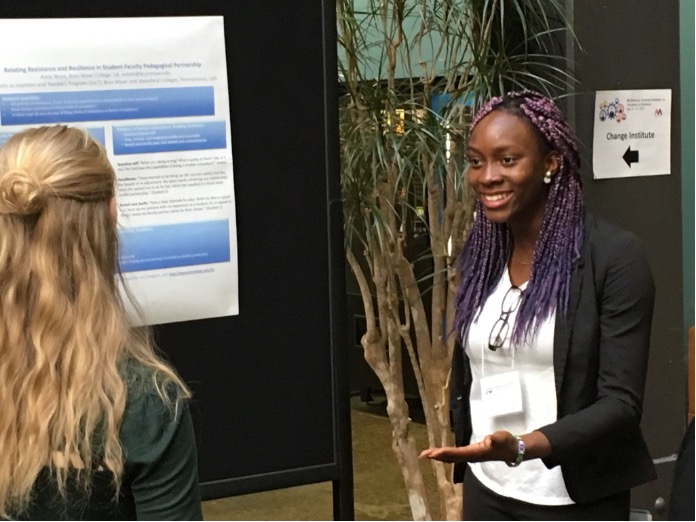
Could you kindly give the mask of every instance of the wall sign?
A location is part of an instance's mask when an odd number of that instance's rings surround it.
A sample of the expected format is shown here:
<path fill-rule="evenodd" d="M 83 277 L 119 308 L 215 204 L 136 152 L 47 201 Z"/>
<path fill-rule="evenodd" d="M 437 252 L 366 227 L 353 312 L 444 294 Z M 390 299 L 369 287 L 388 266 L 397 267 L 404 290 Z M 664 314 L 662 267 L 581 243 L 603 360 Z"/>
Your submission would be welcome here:
<path fill-rule="evenodd" d="M 670 174 L 670 162 L 671 90 L 667 89 L 652 90 L 596 91 L 594 122 L 593 165 L 594 179 L 601 179 Z"/>

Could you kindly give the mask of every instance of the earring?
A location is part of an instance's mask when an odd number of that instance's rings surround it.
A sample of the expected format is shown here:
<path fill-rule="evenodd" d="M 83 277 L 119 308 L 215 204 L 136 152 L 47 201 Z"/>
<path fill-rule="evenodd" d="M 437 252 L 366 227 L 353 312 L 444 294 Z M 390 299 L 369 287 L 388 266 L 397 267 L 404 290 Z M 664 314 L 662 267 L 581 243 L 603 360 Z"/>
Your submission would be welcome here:
<path fill-rule="evenodd" d="M 552 180 L 552 173 L 549 169 L 548 171 L 546 171 L 543 181 L 546 184 L 550 184 Z"/>

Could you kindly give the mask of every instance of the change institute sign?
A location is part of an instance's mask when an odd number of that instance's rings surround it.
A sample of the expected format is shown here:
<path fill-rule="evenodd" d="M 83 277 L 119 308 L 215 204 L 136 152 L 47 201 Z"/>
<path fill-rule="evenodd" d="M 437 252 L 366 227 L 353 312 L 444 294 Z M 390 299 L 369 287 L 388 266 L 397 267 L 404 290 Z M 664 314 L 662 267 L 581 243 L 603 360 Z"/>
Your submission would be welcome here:
<path fill-rule="evenodd" d="M 595 179 L 602 179 L 670 174 L 670 161 L 671 89 L 641 90 L 597 91 L 594 112 L 593 172 Z"/>

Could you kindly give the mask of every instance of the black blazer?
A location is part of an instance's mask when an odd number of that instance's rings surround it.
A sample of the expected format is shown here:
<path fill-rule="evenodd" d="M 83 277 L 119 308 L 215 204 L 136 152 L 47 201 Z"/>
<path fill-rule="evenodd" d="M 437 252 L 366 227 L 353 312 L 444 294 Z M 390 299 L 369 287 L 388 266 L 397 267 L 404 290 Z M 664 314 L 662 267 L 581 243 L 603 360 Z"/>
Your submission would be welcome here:
<path fill-rule="evenodd" d="M 623 491 L 656 478 L 656 472 L 640 429 L 654 301 L 654 283 L 645 253 L 634 235 L 588 214 L 585 218 L 583 252 L 572 273 L 567 314 L 556 314 L 553 359 L 557 400 L 557 422 L 539 428 L 551 443 L 551 456 L 542 460 L 549 469 L 561 464 L 565 484 L 571 498 L 577 503 L 586 503 Z M 471 422 L 469 404 L 471 375 L 468 358 L 459 344 L 454 352 L 450 396 L 450 403 L 456 446 L 468 445 L 471 435 Z M 454 472 L 455 483 L 462 481 L 467 464 L 456 464 Z"/>

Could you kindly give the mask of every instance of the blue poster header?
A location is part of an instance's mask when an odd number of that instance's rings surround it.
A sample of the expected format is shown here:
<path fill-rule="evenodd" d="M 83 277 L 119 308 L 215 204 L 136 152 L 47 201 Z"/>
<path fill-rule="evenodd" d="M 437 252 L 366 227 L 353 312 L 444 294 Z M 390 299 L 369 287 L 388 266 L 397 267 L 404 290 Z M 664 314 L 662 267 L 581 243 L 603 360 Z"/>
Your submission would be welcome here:
<path fill-rule="evenodd" d="M 194 116 L 210 116 L 215 114 L 214 99 L 214 91 L 212 86 L 186 87 L 112 90 L 7 94 L 0 96 L 0 121 L 2 125 L 27 125 L 109 120 L 142 119 Z"/>
<path fill-rule="evenodd" d="M 230 261 L 229 220 L 221 220 L 130 228 L 119 230 L 119 255 L 120 267 L 123 273 L 225 262 Z"/>
<path fill-rule="evenodd" d="M 125 126 L 115 126 L 112 130 L 114 154 L 118 155 L 148 153 L 216 149 L 224 149 L 226 145 L 226 126 L 224 121 L 217 121 L 213 122 L 199 122 L 167 124 Z"/>
<path fill-rule="evenodd" d="M 104 127 L 90 127 L 85 129 L 91 137 L 102 145 L 102 146 L 106 146 L 105 135 L 105 131 Z M 21 131 L 19 130 L 0 130 L 0 147 L 13 135 Z"/>

